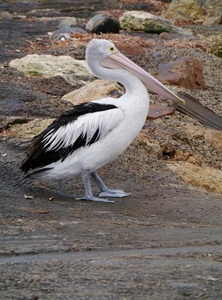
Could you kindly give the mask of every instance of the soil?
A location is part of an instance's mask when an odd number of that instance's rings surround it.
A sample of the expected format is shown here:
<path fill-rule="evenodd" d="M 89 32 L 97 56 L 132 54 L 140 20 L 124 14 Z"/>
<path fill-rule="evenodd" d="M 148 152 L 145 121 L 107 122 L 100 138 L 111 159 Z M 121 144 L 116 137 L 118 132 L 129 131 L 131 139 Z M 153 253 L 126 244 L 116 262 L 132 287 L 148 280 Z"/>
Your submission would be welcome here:
<path fill-rule="evenodd" d="M 27 78 L 21 73 L 9 67 L 10 60 L 32 53 L 60 55 L 70 55 L 79 59 L 83 59 L 87 41 L 93 37 L 89 34 L 79 34 L 73 35 L 79 43 L 68 40 L 64 42 L 52 40 L 48 33 L 56 30 L 59 23 L 58 16 L 71 16 L 73 4 L 69 2 L 66 11 L 63 3 L 57 0 L 49 4 L 43 1 L 25 2 L 10 1 L 1 3 L 0 36 L 0 166 L 1 236 L 1 299 L 188 299 L 222 299 L 221 265 L 222 259 L 222 195 L 187 183 L 168 167 L 169 163 L 185 161 L 201 166 L 206 166 L 221 170 L 222 152 L 210 139 L 205 139 L 202 133 L 208 130 L 196 120 L 179 113 L 159 119 L 147 121 L 140 135 L 118 159 L 101 169 L 99 173 L 109 188 L 120 188 L 132 194 L 129 198 L 116 199 L 113 204 L 99 203 L 87 201 L 77 201 L 76 197 L 82 194 L 83 186 L 81 178 L 61 181 L 41 182 L 24 179 L 20 172 L 19 167 L 26 154 L 27 148 L 27 140 L 20 138 L 21 123 L 26 123 L 37 118 L 47 119 L 56 117 L 65 110 L 70 108 L 70 104 L 61 100 L 61 96 L 81 86 L 71 86 L 58 76 L 50 79 L 31 77 Z M 184 91 L 191 94 L 216 113 L 221 115 L 222 75 L 222 63 L 221 59 L 209 53 L 199 34 L 206 36 L 219 33 L 220 26 L 199 26 L 194 24 L 189 26 L 195 33 L 192 41 L 177 37 L 164 41 L 154 34 L 134 33 L 121 31 L 119 35 L 104 35 L 115 42 L 139 40 L 145 51 L 145 56 L 127 55 L 134 61 L 154 75 L 159 64 L 185 56 L 196 58 L 202 63 L 207 90 L 189 90 L 175 86 L 171 87 L 174 92 Z M 106 8 L 103 1 L 85 2 L 75 14 L 80 25 L 85 24 L 95 12 Z M 35 16 L 27 16 L 27 12 L 39 8 L 54 8 L 59 13 L 42 20 Z M 133 3 L 127 2 L 113 2 L 112 8 L 118 16 Z M 164 99 L 150 92 L 151 103 L 167 103 Z M 158 145 L 160 150 L 158 153 L 149 150 L 147 142 Z M 158 13 L 155 7 L 145 1 L 152 13 Z M 93 185 L 94 194 L 98 192 L 97 187 Z M 195 127 L 199 135 L 194 136 Z M 163 3 L 163 10 L 169 4 Z"/>

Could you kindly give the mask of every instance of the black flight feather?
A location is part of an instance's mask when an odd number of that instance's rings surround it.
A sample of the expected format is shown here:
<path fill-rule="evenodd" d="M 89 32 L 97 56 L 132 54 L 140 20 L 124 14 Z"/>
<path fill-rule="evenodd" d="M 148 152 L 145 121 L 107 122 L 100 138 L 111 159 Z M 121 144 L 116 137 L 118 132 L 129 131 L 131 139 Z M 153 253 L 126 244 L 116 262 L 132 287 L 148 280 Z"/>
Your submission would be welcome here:
<path fill-rule="evenodd" d="M 99 127 L 95 133 L 86 145 L 87 140 L 87 136 L 82 134 L 78 137 L 74 144 L 70 146 L 61 148 L 56 146 L 56 149 L 47 151 L 44 147 L 44 139 L 51 130 L 55 133 L 60 127 L 65 126 L 77 120 L 79 116 L 90 113 L 94 113 L 98 112 L 118 108 L 114 105 L 108 104 L 102 104 L 90 102 L 86 102 L 75 106 L 72 110 L 68 110 L 57 119 L 42 132 L 38 135 L 34 137 L 31 143 L 31 146 L 28 152 L 27 157 L 22 163 L 21 169 L 25 174 L 30 170 L 41 168 L 45 168 L 42 171 L 49 169 L 44 167 L 48 165 L 59 160 L 64 161 L 67 157 L 69 155 L 79 148 L 83 146 L 90 145 L 95 142 L 99 139 Z"/>

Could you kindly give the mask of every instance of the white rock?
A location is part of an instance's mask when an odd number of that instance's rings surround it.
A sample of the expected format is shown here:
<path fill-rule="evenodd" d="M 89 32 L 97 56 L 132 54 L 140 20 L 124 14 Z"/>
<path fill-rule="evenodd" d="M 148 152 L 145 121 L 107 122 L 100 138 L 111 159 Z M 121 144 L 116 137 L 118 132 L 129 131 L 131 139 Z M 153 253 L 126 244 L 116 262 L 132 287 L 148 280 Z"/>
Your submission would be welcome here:
<path fill-rule="evenodd" d="M 64 78 L 68 83 L 72 84 L 76 84 L 77 81 L 85 82 L 93 80 L 93 75 L 88 66 L 85 60 L 77 60 L 69 56 L 58 56 L 46 55 L 30 54 L 32 55 L 27 55 L 20 59 L 12 60 L 9 64 L 9 66 L 17 69 L 22 72 L 27 76 L 37 76 L 41 77 L 48 78 L 56 76 L 60 76 Z"/>
<path fill-rule="evenodd" d="M 27 12 L 27 16 L 43 17 L 44 16 L 55 16 L 60 14 L 60 12 L 59 11 L 52 8 L 47 8 L 49 9 L 35 9 L 31 11 Z"/>
<path fill-rule="evenodd" d="M 222 1 L 220 0 L 207 0 L 205 4 L 204 5 L 205 10 L 206 8 L 207 14 L 204 21 L 203 25 L 221 24 L 222 24 Z"/>
<path fill-rule="evenodd" d="M 170 5 L 168 9 L 162 16 L 168 19 L 178 20 L 182 19 L 183 20 L 187 20 L 191 19 L 199 23 L 202 23 L 204 19 L 204 15 L 203 14 L 201 5 L 199 4 L 197 0 L 173 0 Z"/>
<path fill-rule="evenodd" d="M 27 123 L 21 124 L 16 124 L 11 126 L 9 130 L 10 130 L 10 132 L 15 133 L 17 138 L 22 139 L 26 139 L 30 140 L 35 136 L 39 134 L 49 126 L 54 120 L 55 119 L 36 119 Z"/>
<path fill-rule="evenodd" d="M 77 26 L 77 22 L 76 18 L 72 17 L 66 17 L 62 19 L 59 25 L 59 28 L 66 26 L 73 27 Z"/>
<path fill-rule="evenodd" d="M 89 83 L 84 86 L 65 95 L 64 95 L 62 99 L 73 103 L 74 104 L 96 100 L 107 97 L 113 97 L 120 96 L 121 92 L 121 88 L 120 87 L 117 83 L 100 80 L 96 80 L 94 81 Z"/>
<path fill-rule="evenodd" d="M 120 19 L 121 27 L 124 29 L 138 31 L 143 31 L 153 33 L 170 32 L 168 33 L 187 35 L 192 35 L 192 31 L 187 29 L 180 28 L 176 26 L 175 26 L 169 21 L 163 18 L 156 16 L 153 15 L 149 13 L 141 11 L 129 11 L 124 13 L 122 17 Z"/>

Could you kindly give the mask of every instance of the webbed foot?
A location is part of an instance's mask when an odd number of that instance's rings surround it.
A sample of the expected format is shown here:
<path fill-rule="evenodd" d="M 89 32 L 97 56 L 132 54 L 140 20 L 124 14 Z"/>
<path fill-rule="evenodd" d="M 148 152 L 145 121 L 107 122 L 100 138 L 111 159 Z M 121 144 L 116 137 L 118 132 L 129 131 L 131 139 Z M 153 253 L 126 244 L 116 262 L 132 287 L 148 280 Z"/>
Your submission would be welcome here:
<path fill-rule="evenodd" d="M 107 190 L 102 192 L 98 195 L 102 197 L 106 197 L 110 198 L 108 197 L 115 198 L 121 198 L 126 197 L 130 195 L 130 193 L 125 193 L 124 191 L 120 190 Z"/>
<path fill-rule="evenodd" d="M 114 203 L 114 201 L 101 198 L 99 198 L 92 196 L 86 196 L 85 194 L 85 196 L 77 198 L 75 199 L 78 200 L 84 200 L 97 202 L 108 203 Z"/>

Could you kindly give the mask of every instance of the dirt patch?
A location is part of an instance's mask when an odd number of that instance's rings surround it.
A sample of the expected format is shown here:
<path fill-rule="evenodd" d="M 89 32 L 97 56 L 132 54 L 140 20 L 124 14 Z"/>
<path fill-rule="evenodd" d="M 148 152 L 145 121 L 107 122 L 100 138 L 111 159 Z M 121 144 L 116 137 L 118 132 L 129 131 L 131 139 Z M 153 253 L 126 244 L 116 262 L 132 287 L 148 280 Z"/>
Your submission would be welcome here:
<path fill-rule="evenodd" d="M 176 172 L 187 182 L 198 187 L 200 187 L 208 190 L 213 192 L 222 194 L 222 171 L 217 168 L 212 168 L 205 166 L 198 166 L 188 162 L 180 162 L 176 163 L 170 163 L 168 164 L 169 168 L 175 172 Z"/>

